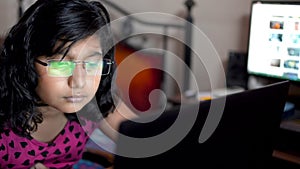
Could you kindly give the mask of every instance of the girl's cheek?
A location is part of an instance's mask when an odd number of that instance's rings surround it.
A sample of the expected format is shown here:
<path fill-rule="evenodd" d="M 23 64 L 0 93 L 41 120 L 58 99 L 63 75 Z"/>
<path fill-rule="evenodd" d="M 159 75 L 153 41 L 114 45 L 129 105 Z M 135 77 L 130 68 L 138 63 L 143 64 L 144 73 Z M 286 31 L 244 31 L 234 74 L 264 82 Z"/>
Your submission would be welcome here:
<path fill-rule="evenodd" d="M 94 82 L 93 89 L 97 90 L 99 86 L 101 78 L 101 76 L 97 76 L 94 78 Z"/>

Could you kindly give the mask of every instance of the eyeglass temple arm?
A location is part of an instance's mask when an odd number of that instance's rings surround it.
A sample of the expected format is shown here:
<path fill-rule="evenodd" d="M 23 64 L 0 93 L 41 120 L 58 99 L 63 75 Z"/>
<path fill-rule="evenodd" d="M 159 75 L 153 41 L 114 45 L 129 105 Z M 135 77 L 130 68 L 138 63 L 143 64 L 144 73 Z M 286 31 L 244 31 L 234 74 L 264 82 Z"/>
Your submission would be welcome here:
<path fill-rule="evenodd" d="M 35 59 L 36 62 L 44 66 L 48 66 L 48 64 L 37 59 Z"/>

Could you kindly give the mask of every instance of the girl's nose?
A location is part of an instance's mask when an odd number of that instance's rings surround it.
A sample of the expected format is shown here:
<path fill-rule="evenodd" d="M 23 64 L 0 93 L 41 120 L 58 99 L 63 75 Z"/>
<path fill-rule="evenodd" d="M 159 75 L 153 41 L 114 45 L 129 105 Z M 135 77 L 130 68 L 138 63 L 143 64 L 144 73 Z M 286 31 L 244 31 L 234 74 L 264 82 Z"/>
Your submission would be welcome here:
<path fill-rule="evenodd" d="M 84 64 L 76 64 L 76 66 L 73 72 L 72 76 L 69 77 L 69 86 L 71 86 L 71 88 L 83 88 L 85 86 L 86 82 L 86 72 L 84 66 Z"/>

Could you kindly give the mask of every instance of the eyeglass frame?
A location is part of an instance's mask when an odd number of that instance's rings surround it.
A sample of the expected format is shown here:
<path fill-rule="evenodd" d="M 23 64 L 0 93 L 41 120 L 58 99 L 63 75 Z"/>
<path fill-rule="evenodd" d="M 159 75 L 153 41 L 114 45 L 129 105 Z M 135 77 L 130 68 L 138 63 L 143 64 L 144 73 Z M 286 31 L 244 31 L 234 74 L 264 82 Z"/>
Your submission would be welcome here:
<path fill-rule="evenodd" d="M 41 65 L 47 67 L 48 67 L 50 63 L 49 62 L 53 60 L 57 60 L 64 61 L 64 59 L 48 59 L 46 60 L 47 62 L 42 61 L 38 59 L 35 59 L 35 63 L 36 62 Z M 112 66 L 115 62 L 110 59 L 104 58 L 103 60 L 102 58 L 102 62 L 104 60 L 108 61 L 107 64 L 108 66 L 109 64 L 109 68 L 107 73 L 106 74 L 102 74 L 101 72 L 101 76 L 105 76 L 110 74 L 111 72 L 111 64 Z M 83 64 L 84 66 L 86 61 L 80 60 L 69 60 L 74 63 L 75 63 L 75 67 L 78 64 Z M 73 75 L 74 70 L 73 70 L 71 75 L 69 76 L 60 76 L 63 77 L 69 77 Z M 47 70 L 47 74 L 51 77 L 55 77 L 57 76 L 52 76 L 48 74 L 48 68 Z M 85 70 L 86 72 L 86 69 L 87 68 L 83 67 Z M 102 72 L 104 67 L 104 65 L 102 68 Z M 58 75 L 57 77 L 59 77 Z"/>

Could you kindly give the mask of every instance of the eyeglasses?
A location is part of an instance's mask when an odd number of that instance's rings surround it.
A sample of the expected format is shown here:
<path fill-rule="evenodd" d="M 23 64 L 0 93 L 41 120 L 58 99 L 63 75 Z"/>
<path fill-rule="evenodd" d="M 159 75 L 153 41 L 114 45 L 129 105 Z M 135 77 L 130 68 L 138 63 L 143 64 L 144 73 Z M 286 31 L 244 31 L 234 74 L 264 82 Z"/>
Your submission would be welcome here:
<path fill-rule="evenodd" d="M 109 59 L 103 59 L 95 61 L 78 61 L 72 60 L 50 59 L 45 62 L 37 59 L 35 61 L 40 64 L 44 66 L 47 66 L 47 74 L 52 77 L 68 77 L 72 76 L 75 68 L 77 64 L 82 64 L 84 69 L 86 70 L 87 75 L 93 76 L 98 75 L 106 75 L 110 74 L 111 66 L 114 62 L 113 62 Z"/>

